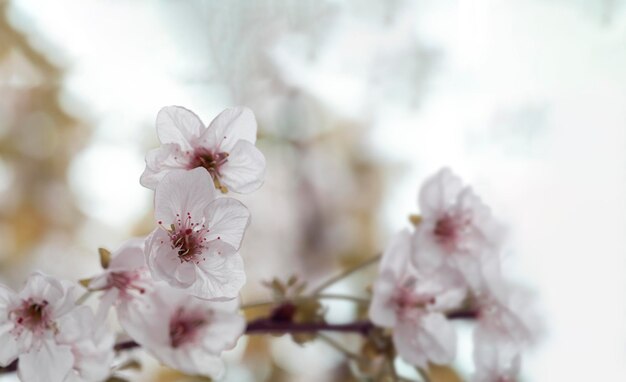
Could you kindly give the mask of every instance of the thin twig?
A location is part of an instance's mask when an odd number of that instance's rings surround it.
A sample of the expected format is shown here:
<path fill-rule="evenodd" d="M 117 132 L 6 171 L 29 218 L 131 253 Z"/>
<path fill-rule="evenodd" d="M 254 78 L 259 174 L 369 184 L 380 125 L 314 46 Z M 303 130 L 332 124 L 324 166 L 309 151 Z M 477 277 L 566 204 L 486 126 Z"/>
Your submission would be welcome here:
<path fill-rule="evenodd" d="M 422 380 L 422 382 L 430 382 L 430 378 L 428 373 L 426 371 L 419 367 L 416 368 L 416 369 L 420 376 Z"/>
<path fill-rule="evenodd" d="M 377 255 L 361 263 L 354 267 L 348 269 L 334 276 L 327 280 L 311 291 L 311 295 L 315 295 L 319 293 L 327 288 L 332 285 L 346 277 L 362 269 L 379 261 L 382 255 Z"/>
<path fill-rule="evenodd" d="M 370 300 L 365 298 L 347 295 L 335 294 L 328 294 L 319 294 L 309 297 L 306 296 L 289 299 L 282 301 L 266 301 L 254 303 L 246 304 L 242 305 L 240 309 L 244 310 L 268 306 L 277 305 L 283 302 L 287 301 L 296 303 L 301 300 L 318 299 L 329 299 L 350 301 L 355 303 L 360 304 L 366 305 L 370 303 Z"/>
<path fill-rule="evenodd" d="M 92 294 L 92 290 L 88 290 L 76 300 L 76 304 L 79 305 L 83 304 Z"/>
<path fill-rule="evenodd" d="M 328 299 L 341 300 L 350 301 L 358 304 L 367 305 L 371 302 L 370 301 L 369 299 L 354 296 L 335 294 L 328 294 L 324 293 L 326 294 L 319 294 L 315 296 L 316 298 L 321 299 Z"/>
<path fill-rule="evenodd" d="M 339 343 L 332 338 L 322 333 L 318 333 L 317 337 L 333 348 L 338 351 L 344 354 L 348 358 L 353 360 L 358 361 L 362 360 L 362 357 L 355 353 L 349 350 L 344 347 Z"/>

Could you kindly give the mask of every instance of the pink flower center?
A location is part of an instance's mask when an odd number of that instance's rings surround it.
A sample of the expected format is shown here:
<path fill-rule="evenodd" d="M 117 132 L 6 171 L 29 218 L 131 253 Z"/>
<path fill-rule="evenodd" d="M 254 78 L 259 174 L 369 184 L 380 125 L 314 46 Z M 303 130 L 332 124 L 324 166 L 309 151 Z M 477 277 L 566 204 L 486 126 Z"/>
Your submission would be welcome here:
<path fill-rule="evenodd" d="M 414 289 L 416 280 L 412 277 L 397 285 L 391 299 L 396 312 L 401 317 L 406 318 L 412 315 L 421 313 L 427 305 L 434 304 L 436 300 L 434 296 L 416 293 Z"/>
<path fill-rule="evenodd" d="M 194 150 L 187 169 L 193 169 L 199 167 L 205 168 L 215 180 L 221 176 L 220 169 L 223 164 L 227 162 L 229 154 L 225 152 L 214 152 L 206 148 L 201 147 Z"/>
<path fill-rule="evenodd" d="M 25 329 L 40 334 L 51 327 L 52 323 L 48 307 L 48 303 L 45 299 L 39 302 L 36 302 L 30 298 L 21 302 L 23 303 L 17 308 L 10 312 L 10 316 L 16 324 L 15 333 L 13 334 L 19 334 Z"/>
<path fill-rule="evenodd" d="M 469 219 L 461 215 L 455 215 L 445 214 L 437 221 L 433 232 L 438 243 L 441 245 L 447 250 L 451 252 L 457 250 L 462 237 L 470 223 Z"/>
<path fill-rule="evenodd" d="M 209 323 L 211 312 L 205 312 L 201 310 L 191 311 L 185 311 L 184 307 L 179 307 L 171 318 L 169 326 L 169 332 L 170 344 L 173 348 L 177 348 L 186 344 L 193 343 L 197 340 L 203 328 Z"/>
<path fill-rule="evenodd" d="M 116 288 L 121 291 L 122 294 L 128 294 L 129 291 L 136 290 L 141 294 L 145 294 L 145 288 L 141 284 L 141 277 L 138 271 L 124 271 L 122 272 L 113 272 L 109 273 L 108 278 L 108 287 L 111 288 L 111 287 Z"/>
<path fill-rule="evenodd" d="M 181 219 L 178 213 L 176 223 L 171 225 L 169 230 L 167 230 L 170 240 L 172 249 L 177 251 L 178 256 L 181 262 L 195 261 L 197 263 L 201 260 L 200 256 L 206 248 L 207 240 L 205 236 L 209 231 L 205 224 L 193 222 L 191 214 L 187 213 L 186 219 Z"/>

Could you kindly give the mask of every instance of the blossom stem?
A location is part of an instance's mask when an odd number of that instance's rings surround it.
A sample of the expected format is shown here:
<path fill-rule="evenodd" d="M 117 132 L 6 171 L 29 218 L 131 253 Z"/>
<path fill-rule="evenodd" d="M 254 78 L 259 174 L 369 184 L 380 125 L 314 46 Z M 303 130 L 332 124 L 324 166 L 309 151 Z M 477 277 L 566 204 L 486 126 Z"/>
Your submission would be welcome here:
<path fill-rule="evenodd" d="M 428 372 L 423 369 L 419 367 L 416 368 L 416 369 L 421 378 L 423 382 L 430 382 L 430 378 Z"/>
<path fill-rule="evenodd" d="M 315 295 L 319 293 L 337 282 L 354 273 L 362 269 L 379 261 L 382 255 L 379 254 L 367 260 L 332 277 L 327 280 L 321 284 L 311 291 L 311 295 Z"/>
<path fill-rule="evenodd" d="M 387 357 L 387 363 L 391 377 L 394 382 L 398 382 L 399 381 L 396 369 L 395 367 L 394 358 L 393 354 L 389 354 Z"/>
<path fill-rule="evenodd" d="M 326 294 L 319 294 L 315 295 L 315 298 L 320 299 L 329 299 L 340 300 L 351 301 L 358 304 L 366 305 L 370 303 L 370 299 L 353 296 L 336 294 L 328 294 L 324 293 Z"/>
<path fill-rule="evenodd" d="M 362 360 L 362 357 L 355 353 L 347 349 L 338 342 L 331 337 L 326 335 L 322 333 L 318 333 L 317 337 L 336 350 L 344 354 L 348 358 L 352 360 L 358 361 Z"/>
<path fill-rule="evenodd" d="M 304 297 L 289 299 L 285 301 L 297 302 L 298 300 L 311 299 L 309 298 L 318 299 L 329 299 L 351 301 L 356 303 L 365 305 L 369 304 L 370 300 L 369 299 L 353 296 L 337 294 L 318 294 L 311 297 Z M 244 310 L 268 306 L 277 305 L 281 303 L 280 301 L 266 301 L 260 302 L 241 305 L 241 309 Z"/>
<path fill-rule="evenodd" d="M 87 299 L 91 296 L 92 292 L 91 290 L 88 290 L 76 300 L 76 304 L 79 305 L 83 304 Z"/>

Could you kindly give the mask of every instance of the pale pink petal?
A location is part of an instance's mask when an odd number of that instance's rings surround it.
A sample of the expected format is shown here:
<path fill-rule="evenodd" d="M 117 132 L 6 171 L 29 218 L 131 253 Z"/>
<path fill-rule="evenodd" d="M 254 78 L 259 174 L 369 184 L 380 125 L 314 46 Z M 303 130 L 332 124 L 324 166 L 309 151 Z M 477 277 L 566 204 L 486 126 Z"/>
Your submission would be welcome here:
<path fill-rule="evenodd" d="M 456 254 L 450 257 L 449 262 L 454 268 L 458 270 L 469 287 L 476 293 L 481 293 L 484 289 L 484 277 L 481 269 L 482 265 L 481 259 L 471 254 L 459 253 L 461 254 Z"/>
<path fill-rule="evenodd" d="M 211 305 L 214 310 L 211 316 L 211 320 L 204 336 L 203 347 L 206 351 L 215 355 L 219 355 L 222 351 L 234 348 L 239 337 L 244 333 L 246 325 L 245 319 L 240 315 L 236 313 L 223 311 L 215 307 L 220 302 L 215 302 Z"/>
<path fill-rule="evenodd" d="M 238 193 L 250 193 L 258 189 L 263 183 L 266 163 L 265 158 L 259 149 L 255 147 L 253 143 L 245 140 L 239 140 L 229 153 L 228 159 L 225 164 L 221 167 L 221 181 L 226 185 L 228 189 Z"/>
<path fill-rule="evenodd" d="M 474 351 L 473 356 L 476 370 L 473 381 L 478 382 L 492 382 L 507 378 L 513 381 L 519 372 L 521 360 L 519 344 L 512 342 L 507 338 L 500 336 L 483 325 L 478 325 L 474 331 Z"/>
<path fill-rule="evenodd" d="M 420 341 L 425 352 L 430 361 L 437 364 L 448 364 L 452 362 L 456 356 L 457 340 L 456 331 L 452 324 L 443 314 L 437 313 L 431 313 L 424 316 L 421 321 Z"/>
<path fill-rule="evenodd" d="M 218 239 L 230 245 L 236 249 L 240 247 L 242 239 L 250 219 L 250 214 L 248 210 L 242 203 L 235 199 L 231 198 L 218 198 L 210 203 L 205 210 L 204 214 L 207 218 L 207 225 L 209 228 L 209 232 L 206 237 L 209 242 Z"/>
<path fill-rule="evenodd" d="M 189 288 L 196 280 L 195 265 L 191 262 L 181 261 L 176 250 L 170 248 L 168 241 L 167 243 L 150 248 L 147 261 L 149 266 L 150 271 L 154 279 L 164 281 L 176 288 Z"/>
<path fill-rule="evenodd" d="M 166 365 L 190 375 L 201 375 L 218 380 L 224 377 L 225 370 L 224 363 L 219 357 L 208 354 L 200 348 L 186 347 L 177 349 L 165 348 L 154 349 L 153 353 L 158 359 Z"/>
<path fill-rule="evenodd" d="M 18 349 L 15 336 L 10 332 L 14 327 L 13 323 L 8 323 L 4 322 L 0 327 L 0 367 L 5 367 L 13 361 L 18 357 Z"/>
<path fill-rule="evenodd" d="M 438 364 L 448 364 L 453 361 L 456 355 L 456 333 L 453 326 L 442 314 L 434 313 L 430 313 L 415 321 L 406 321 L 400 322 L 394 330 L 394 343 L 401 357 L 406 361 L 414 365 L 421 367 L 426 367 L 426 361 L 432 362 Z"/>
<path fill-rule="evenodd" d="M 2 284 L 0 284 L 0 312 L 1 312 L 9 306 L 13 305 L 17 300 L 17 295 L 14 291 Z"/>
<path fill-rule="evenodd" d="M 145 266 L 144 246 L 145 238 L 133 238 L 126 241 L 113 253 L 108 270 L 111 271 L 126 271 L 135 270 Z"/>
<path fill-rule="evenodd" d="M 33 272 L 28 278 L 24 287 L 20 293 L 20 297 L 24 299 L 32 297 L 44 299 L 50 302 L 56 301 L 62 298 L 64 294 L 63 287 L 59 281 L 53 278 L 38 272 Z"/>
<path fill-rule="evenodd" d="M 146 257 L 146 262 L 152 276 L 155 280 L 170 282 L 173 278 L 172 274 L 176 268 L 180 263 L 180 259 L 176 252 L 171 248 L 169 236 L 167 234 L 163 229 L 157 228 L 146 238 L 146 249 L 145 253 Z"/>
<path fill-rule="evenodd" d="M 102 323 L 94 319 L 94 315 L 90 308 L 84 306 L 80 306 L 70 313 L 64 316 L 57 322 L 58 332 L 55 338 L 57 343 L 70 346 L 75 357 L 72 369 L 67 380 L 84 381 L 97 381 L 104 380 L 110 373 L 111 366 L 114 356 L 113 348 L 114 342 L 114 336 Z"/>
<path fill-rule="evenodd" d="M 160 142 L 164 144 L 171 143 L 180 145 L 183 150 L 192 150 L 194 142 L 202 133 L 205 128 L 199 117 L 191 111 L 185 108 L 178 106 L 169 106 L 161 109 L 158 114 L 156 122 L 157 132 Z"/>
<path fill-rule="evenodd" d="M 423 222 L 417 229 L 414 238 L 414 250 L 411 259 L 413 264 L 419 273 L 427 275 L 437 271 L 443 265 L 448 254 L 443 249 L 435 240 L 432 234 L 432 226 L 427 223 L 429 222 Z"/>
<path fill-rule="evenodd" d="M 214 132 L 217 142 L 217 148 L 222 152 L 230 152 L 239 140 L 244 140 L 254 144 L 256 140 L 257 127 L 256 120 L 252 111 L 245 107 L 234 107 L 223 110 L 210 124 L 208 130 Z"/>
<path fill-rule="evenodd" d="M 412 322 L 401 322 L 394 328 L 393 335 L 393 341 L 396 349 L 400 357 L 405 361 L 410 364 L 423 368 L 427 366 L 428 359 L 423 348 L 418 338 L 418 328 L 416 324 Z"/>
<path fill-rule="evenodd" d="M 167 227 L 171 224 L 175 223 L 177 219 L 186 219 L 189 213 L 193 221 L 200 221 L 204 209 L 215 197 L 215 191 L 211 177 L 207 171 L 203 168 L 197 168 L 189 171 L 183 170 L 175 170 L 168 173 L 157 186 L 155 194 L 155 216 L 156 220 Z"/>
<path fill-rule="evenodd" d="M 117 288 L 112 288 L 105 291 L 103 295 L 101 296 L 100 301 L 95 318 L 96 322 L 104 324 L 108 316 L 108 313 L 110 309 L 117 300 L 120 292 Z"/>
<path fill-rule="evenodd" d="M 203 375 L 214 378 L 222 378 L 224 371 L 223 362 L 216 356 L 207 352 L 200 343 L 191 343 L 176 348 L 172 347 L 169 331 L 170 320 L 175 311 L 180 307 L 191 307 L 199 305 L 206 308 L 215 304 L 191 297 L 183 291 L 163 286 L 157 288 L 142 301 L 137 301 L 119 309 L 120 322 L 125 331 L 138 343 L 165 365 L 191 375 Z M 210 341 L 209 334 L 203 332 L 203 340 Z M 161 319 L 153 319 L 157 316 Z M 217 341 L 223 343 L 223 339 Z"/>
<path fill-rule="evenodd" d="M 118 307 L 118 317 L 121 325 L 126 332 L 133 340 L 146 347 L 150 350 L 162 347 L 169 347 L 170 343 L 169 332 L 169 320 L 177 304 L 184 298 L 184 294 L 180 290 L 176 290 L 167 286 L 160 286 L 142 299 L 134 300 Z M 153 319 L 156 317 L 160 317 L 160 319 Z"/>
<path fill-rule="evenodd" d="M 437 173 L 426 180 L 420 191 L 418 202 L 421 214 L 426 218 L 436 216 L 439 212 L 447 209 L 456 202 L 456 199 L 462 188 L 462 183 L 461 179 L 452 173 L 448 168 L 444 168 Z"/>
<path fill-rule="evenodd" d="M 99 290 L 104 288 L 107 287 L 108 283 L 108 275 L 106 272 L 99 275 L 92 277 L 90 281 L 89 280 L 88 288 L 92 290 Z"/>
<path fill-rule="evenodd" d="M 396 325 L 397 318 L 392 298 L 396 284 L 396 278 L 390 271 L 386 271 L 380 275 L 374 285 L 373 297 L 369 309 L 368 315 L 370 319 L 375 325 L 383 327 L 392 327 Z"/>
<path fill-rule="evenodd" d="M 154 190 L 158 184 L 167 173 L 170 170 L 184 168 L 183 162 L 183 158 L 178 159 L 177 154 L 180 155 L 180 146 L 173 144 L 165 144 L 160 147 L 150 150 L 146 156 L 146 167 L 140 178 L 140 184 L 145 187 Z"/>
<path fill-rule="evenodd" d="M 51 312 L 51 317 L 58 317 L 70 311 L 75 305 L 77 290 L 77 285 L 68 281 L 60 281 L 54 278 L 39 272 L 33 272 L 27 280 L 25 286 L 18 296 L 23 299 L 34 297 L 40 299 L 45 300 L 50 304 L 49 308 Z"/>
<path fill-rule="evenodd" d="M 411 232 L 405 229 L 394 236 L 385 251 L 381 260 L 381 264 L 380 266 L 381 272 L 386 271 L 390 271 L 397 277 L 409 271 L 409 262 L 412 251 L 413 244 L 412 246 Z"/>
<path fill-rule="evenodd" d="M 205 255 L 205 259 L 197 265 L 198 272 L 196 281 L 189 290 L 191 294 L 200 298 L 217 300 L 222 299 L 229 299 L 237 297 L 246 280 L 242 258 L 231 246 L 218 240 L 209 244 L 210 249 Z"/>
<path fill-rule="evenodd" d="M 190 373 L 206 376 L 215 380 L 219 380 L 223 378 L 225 374 L 225 368 L 223 360 L 216 356 L 212 356 L 202 351 L 192 351 L 188 354 L 190 355 L 189 359 L 195 372 L 187 371 Z"/>
<path fill-rule="evenodd" d="M 64 345 L 58 345 L 51 341 L 45 341 L 40 348 L 20 355 L 19 360 L 18 375 L 22 381 L 35 382 L 63 382 L 70 371 L 74 362 L 74 358 L 70 346 Z"/>

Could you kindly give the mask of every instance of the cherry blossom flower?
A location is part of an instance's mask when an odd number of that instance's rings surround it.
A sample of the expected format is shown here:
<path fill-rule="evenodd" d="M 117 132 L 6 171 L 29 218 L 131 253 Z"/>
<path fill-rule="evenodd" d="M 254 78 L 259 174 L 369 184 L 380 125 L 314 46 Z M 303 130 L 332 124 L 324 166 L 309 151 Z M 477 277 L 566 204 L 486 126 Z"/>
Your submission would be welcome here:
<path fill-rule="evenodd" d="M 183 289 L 195 296 L 208 299 L 234 299 L 245 282 L 245 276 L 242 259 L 237 251 L 240 245 L 249 220 L 249 212 L 243 204 L 232 198 L 216 198 L 216 192 L 212 185 L 207 186 L 211 176 L 203 169 L 195 169 L 190 171 L 180 170 L 172 171 L 164 177 L 157 187 L 155 195 L 155 216 L 158 226 L 146 240 L 146 249 L 147 263 L 153 277 L 166 282 L 173 287 Z"/>
<path fill-rule="evenodd" d="M 118 250 L 111 254 L 111 258 L 110 262 L 102 274 L 92 278 L 88 284 L 89 290 L 104 290 L 97 316 L 99 320 L 105 318 L 110 307 L 119 303 L 127 303 L 149 291 L 154 283 L 147 267 L 144 252 L 144 246 L 145 238 L 133 238 L 125 242 Z"/>
<path fill-rule="evenodd" d="M 178 106 L 169 106 L 161 109 L 157 116 L 157 133 L 162 146 L 149 152 L 146 157 L 146 168 L 140 179 L 142 185 L 151 189 L 156 189 L 157 185 L 166 174 L 175 169 L 187 169 L 204 168 L 211 176 L 216 188 L 224 193 L 230 190 L 240 193 L 249 193 L 259 188 L 263 182 L 265 167 L 265 157 L 255 146 L 257 126 L 254 114 L 248 109 L 244 107 L 229 108 L 220 113 L 206 128 L 199 117 L 189 110 Z"/>
<path fill-rule="evenodd" d="M 24 288 L 19 294 L 4 286 L 0 286 L 0 361 L 0 365 L 4 367 L 19 357 L 18 374 L 22 381 L 49 381 L 82 380 L 87 381 L 100 379 L 104 367 L 108 373 L 109 361 L 112 357 L 111 339 L 101 332 L 96 334 L 93 328 L 94 320 L 86 316 L 93 315 L 87 307 L 78 308 L 75 304 L 76 297 L 73 285 L 36 272 L 29 277 Z M 99 359 L 101 369 L 86 372 L 84 366 L 89 365 L 89 359 Z M 85 349 L 85 357 L 81 359 L 83 351 Z M 82 325 L 77 327 L 78 321 Z"/>
<path fill-rule="evenodd" d="M 64 382 L 100 381 L 104 380 L 110 375 L 112 362 L 114 357 L 114 337 L 103 325 L 96 321 L 93 312 L 85 306 L 76 307 L 75 312 L 59 322 L 57 342 L 70 347 L 74 360 L 72 369 Z"/>
<path fill-rule="evenodd" d="M 466 294 L 458 279 L 450 278 L 450 273 L 437 274 L 427 278 L 421 277 L 412 266 L 409 259 L 413 250 L 413 245 L 410 232 L 406 230 L 397 235 L 386 250 L 381 261 L 380 274 L 374 286 L 373 298 L 369 311 L 369 318 L 378 326 L 393 328 L 393 341 L 401 357 L 408 362 L 420 367 L 426 367 L 428 362 L 443 364 L 450 363 L 456 356 L 456 331 L 445 315 L 447 311 L 459 308 Z"/>
<path fill-rule="evenodd" d="M 512 382 L 517 380 L 521 362 L 521 357 L 523 350 L 535 341 L 541 331 L 540 323 L 536 316 L 536 310 L 533 305 L 530 295 L 525 291 L 507 284 L 500 276 L 495 274 L 496 270 L 488 270 L 488 279 L 489 293 L 482 296 L 478 302 L 479 316 L 474 333 L 474 359 L 476 371 L 473 377 L 475 382 Z"/>
<path fill-rule="evenodd" d="M 415 239 L 417 250 L 413 252 L 413 264 L 422 272 L 427 273 L 446 268 L 460 272 L 470 287 L 477 291 L 484 287 L 482 268 L 485 263 L 498 261 L 503 233 L 501 226 L 494 220 L 488 207 L 484 205 L 469 187 L 463 187 L 461 180 L 448 169 L 443 169 L 425 182 L 419 193 L 419 205 L 421 213 L 421 221 L 417 228 Z"/>
<path fill-rule="evenodd" d="M 233 348 L 245 329 L 245 320 L 237 312 L 238 300 L 218 302 L 199 299 L 189 295 L 182 291 L 165 286 L 157 288 L 143 300 L 134 302 L 119 312 L 120 322 L 127 333 L 137 342 L 165 365 L 191 375 L 201 375 L 216 379 L 221 378 L 224 374 L 224 365 L 219 356 L 222 352 Z"/>

